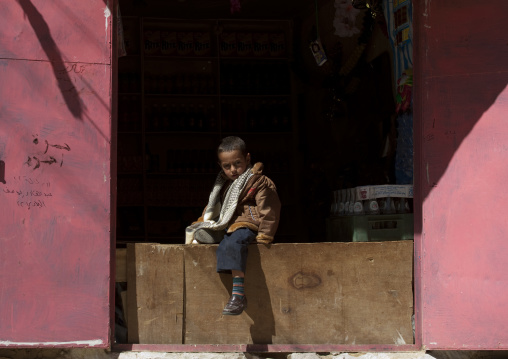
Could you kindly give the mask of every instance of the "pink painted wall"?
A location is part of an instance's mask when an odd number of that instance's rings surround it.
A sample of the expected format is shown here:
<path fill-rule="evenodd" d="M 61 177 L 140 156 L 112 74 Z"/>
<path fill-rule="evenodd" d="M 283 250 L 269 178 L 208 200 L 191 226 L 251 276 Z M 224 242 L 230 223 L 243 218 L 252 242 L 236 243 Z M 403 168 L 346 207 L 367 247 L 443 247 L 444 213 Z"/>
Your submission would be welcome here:
<path fill-rule="evenodd" d="M 0 32 L 0 223 L 0 346 L 90 346 L 105 347 L 109 346 L 110 302 L 110 219 L 111 85 L 111 37 L 112 19 L 103 0 L 76 1 L 64 0 L 0 0 L 1 23 Z"/>
<path fill-rule="evenodd" d="M 417 291 L 421 292 L 417 304 L 419 329 L 426 347 L 440 349 L 508 349 L 507 307 L 508 289 L 508 217 L 506 207 L 508 196 L 506 185 L 508 181 L 508 34 L 506 27 L 507 2 L 503 0 L 484 2 L 467 0 L 463 1 L 416 1 L 414 10 L 416 39 L 415 54 L 415 90 L 416 191 L 423 204 L 417 219 L 416 259 L 417 263 Z"/>

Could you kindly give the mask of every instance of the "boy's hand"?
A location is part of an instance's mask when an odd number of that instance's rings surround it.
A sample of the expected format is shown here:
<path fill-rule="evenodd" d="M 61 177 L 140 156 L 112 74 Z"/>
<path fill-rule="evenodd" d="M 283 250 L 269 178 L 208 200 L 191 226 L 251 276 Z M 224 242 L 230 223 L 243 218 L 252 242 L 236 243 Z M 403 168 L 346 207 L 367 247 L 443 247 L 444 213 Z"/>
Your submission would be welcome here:
<path fill-rule="evenodd" d="M 274 237 L 266 235 L 262 233 L 258 233 L 256 237 L 256 241 L 259 243 L 265 244 L 269 244 L 274 241 Z"/>
<path fill-rule="evenodd" d="M 191 223 L 191 225 L 195 224 L 196 223 L 203 222 L 204 221 L 203 217 L 199 217 L 196 221 Z"/>

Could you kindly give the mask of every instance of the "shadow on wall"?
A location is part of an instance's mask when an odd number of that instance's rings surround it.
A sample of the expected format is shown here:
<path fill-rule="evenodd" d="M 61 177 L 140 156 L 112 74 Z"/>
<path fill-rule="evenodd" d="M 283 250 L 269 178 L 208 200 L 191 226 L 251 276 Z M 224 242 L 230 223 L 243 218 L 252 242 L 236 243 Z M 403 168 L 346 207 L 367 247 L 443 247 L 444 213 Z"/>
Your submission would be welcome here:
<path fill-rule="evenodd" d="M 415 125 L 415 144 L 415 155 L 421 157 L 414 162 L 421 165 L 415 169 L 415 179 L 420 182 L 421 199 L 423 203 L 449 168 L 453 158 L 459 154 L 461 145 L 486 113 L 495 104 L 495 109 L 508 108 L 507 89 L 508 79 L 508 32 L 499 30 L 505 28 L 505 18 L 499 14 L 508 12 L 508 1 L 497 0 L 486 5 L 479 2 L 469 1 L 457 3 L 435 2 L 428 4 L 421 2 L 415 2 L 415 43 L 415 68 L 419 74 L 415 79 L 415 117 L 421 121 Z M 501 155 L 491 154 L 492 142 L 482 134 L 474 139 L 477 152 L 483 152 L 490 157 Z M 506 138 L 507 134 L 502 126 L 503 119 L 496 117 L 493 122 L 501 132 L 501 136 Z M 480 177 L 486 179 L 495 173 L 486 174 L 479 171 Z M 481 168 L 482 164 L 478 160 L 472 164 Z M 469 154 L 470 149 L 466 149 L 462 156 Z M 415 228 L 415 232 L 420 233 L 422 228 Z"/>
<path fill-rule="evenodd" d="M 68 74 L 62 57 L 57 45 L 51 35 L 48 25 L 41 14 L 30 0 L 17 0 L 36 35 L 40 43 L 42 48 L 50 62 L 61 93 L 69 110 L 76 119 L 82 120 L 84 110 L 84 106 L 74 85 Z"/>

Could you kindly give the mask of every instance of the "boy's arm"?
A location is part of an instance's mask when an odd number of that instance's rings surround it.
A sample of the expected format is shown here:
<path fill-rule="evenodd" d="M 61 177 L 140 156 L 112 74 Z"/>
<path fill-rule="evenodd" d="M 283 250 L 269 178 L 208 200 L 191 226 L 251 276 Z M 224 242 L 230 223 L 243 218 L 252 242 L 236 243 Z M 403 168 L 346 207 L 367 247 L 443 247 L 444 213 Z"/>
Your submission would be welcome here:
<path fill-rule="evenodd" d="M 280 215 L 281 204 L 274 184 L 269 179 L 267 185 L 256 193 L 256 204 L 260 222 L 258 232 L 256 239 L 258 243 L 268 244 L 272 242 L 278 227 Z"/>

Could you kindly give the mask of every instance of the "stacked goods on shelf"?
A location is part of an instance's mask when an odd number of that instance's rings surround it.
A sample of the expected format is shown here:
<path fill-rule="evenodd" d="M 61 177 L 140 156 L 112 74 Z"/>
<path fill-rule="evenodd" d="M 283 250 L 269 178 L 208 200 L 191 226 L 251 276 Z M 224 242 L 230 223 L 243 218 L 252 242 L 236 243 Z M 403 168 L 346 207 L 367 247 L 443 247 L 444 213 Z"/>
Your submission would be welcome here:
<path fill-rule="evenodd" d="M 139 205 L 143 204 L 143 182 L 141 177 L 119 177 L 117 183 L 117 201 L 118 205 Z"/>
<path fill-rule="evenodd" d="M 171 73 L 160 68 L 155 70 L 145 72 L 145 94 L 152 94 L 195 95 L 210 95 L 216 93 L 216 80 L 213 74 L 209 73 L 200 73 L 186 72 Z"/>
<path fill-rule="evenodd" d="M 204 57 L 212 55 L 212 40 L 210 31 L 187 31 L 182 29 L 178 30 L 167 29 L 162 26 L 162 29 L 152 26 L 148 28 L 143 31 L 144 46 L 144 54 L 148 56 L 181 56 L 186 57 L 193 56 Z"/>
<path fill-rule="evenodd" d="M 363 186 L 333 191 L 333 199 L 330 214 L 333 216 L 341 216 L 371 214 L 390 214 L 399 213 L 403 214 L 412 212 L 411 206 L 413 195 L 413 185 L 378 185 L 376 186 Z"/>
<path fill-rule="evenodd" d="M 181 131 L 200 132 L 214 132 L 218 130 L 217 117 L 217 111 L 215 105 L 209 103 L 197 101 L 187 102 L 181 101 L 177 102 L 161 101 L 153 102 L 145 108 L 146 126 L 146 130 L 150 132 L 177 132 Z"/>
<path fill-rule="evenodd" d="M 213 152 L 206 150 L 185 150 L 173 149 L 167 151 L 167 164 L 166 168 L 168 173 L 193 173 L 197 174 L 214 173 L 218 172 L 219 168 Z"/>
<path fill-rule="evenodd" d="M 330 216 L 327 220 L 327 241 L 348 241 L 359 242 L 372 241 L 403 240 L 414 239 L 414 230 L 412 209 L 413 185 L 379 185 L 377 186 L 363 186 L 333 191 L 333 198 Z"/>
<path fill-rule="evenodd" d="M 118 146 L 117 165 L 117 169 L 119 173 L 141 173 L 143 169 L 143 159 L 142 152 L 140 146 L 140 142 L 135 139 L 127 139 L 128 136 L 125 135 L 121 137 L 119 136 Z"/>
<path fill-rule="evenodd" d="M 121 93 L 139 93 L 141 87 L 140 74 L 131 70 L 130 72 L 120 72 L 118 76 L 119 77 L 118 81 L 119 91 Z"/>
<path fill-rule="evenodd" d="M 287 64 L 283 63 L 233 63 L 229 62 L 222 65 L 221 70 L 221 93 L 224 95 L 290 95 L 289 80 L 289 74 Z"/>
<path fill-rule="evenodd" d="M 287 132 L 291 131 L 290 109 L 288 99 L 284 98 L 274 98 L 270 99 L 264 98 L 245 99 L 239 98 L 226 98 L 221 101 L 222 115 L 222 128 L 224 132 Z"/>
<path fill-rule="evenodd" d="M 118 128 L 119 132 L 132 132 L 141 131 L 141 123 L 142 125 L 141 116 L 142 116 L 140 102 L 138 96 L 134 95 L 120 95 L 119 98 L 118 121 Z"/>
<path fill-rule="evenodd" d="M 286 43 L 286 38 L 284 32 L 244 32 L 240 31 L 236 32 L 232 31 L 223 31 L 219 37 L 220 55 L 226 57 L 233 57 L 237 56 L 242 57 L 271 57 L 276 58 L 286 56 L 287 52 Z"/>

